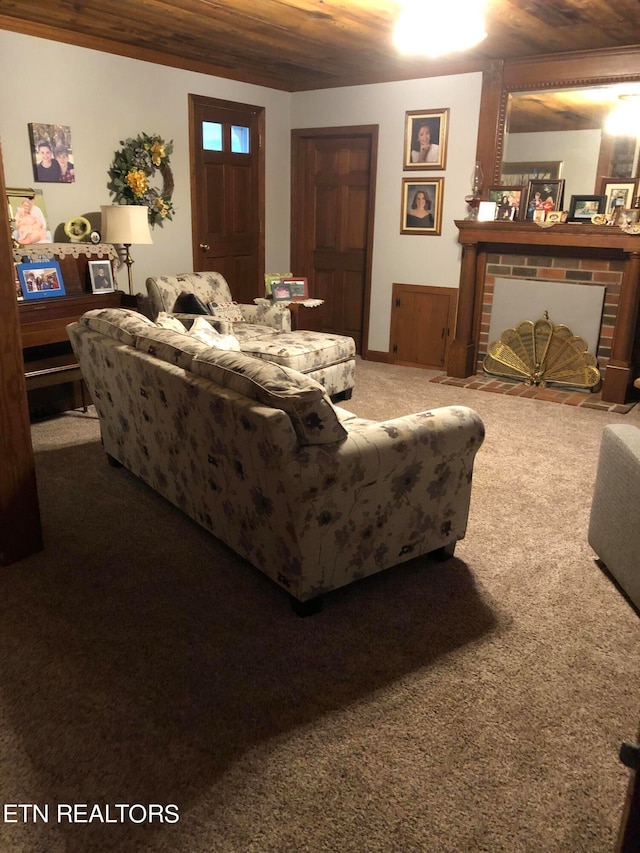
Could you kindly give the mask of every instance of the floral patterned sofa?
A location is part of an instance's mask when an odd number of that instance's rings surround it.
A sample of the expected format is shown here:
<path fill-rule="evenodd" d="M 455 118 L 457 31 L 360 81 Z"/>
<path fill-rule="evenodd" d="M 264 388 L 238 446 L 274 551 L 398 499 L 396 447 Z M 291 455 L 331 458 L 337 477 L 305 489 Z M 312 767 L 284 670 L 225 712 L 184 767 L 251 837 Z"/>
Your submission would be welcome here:
<path fill-rule="evenodd" d="M 196 272 L 177 275 L 150 277 L 146 282 L 151 317 L 155 319 L 161 313 L 171 314 L 186 322 L 193 316 L 179 309 L 182 294 L 194 295 L 203 306 L 209 307 L 209 319 L 221 333 L 231 333 L 237 337 L 242 351 L 259 358 L 275 362 L 309 375 L 321 384 L 331 397 L 350 399 L 355 379 L 355 342 L 351 337 L 310 331 L 291 331 L 291 316 L 288 307 L 279 304 L 265 305 L 239 304 L 233 301 L 228 284 L 219 272 Z"/>
<path fill-rule="evenodd" d="M 364 420 L 333 404 L 320 384 L 305 374 L 234 351 L 217 350 L 189 335 L 160 328 L 142 315 L 122 309 L 90 310 L 67 330 L 99 418 L 103 447 L 113 463 L 120 463 L 286 590 L 298 612 L 314 612 L 322 594 L 426 553 L 451 556 L 457 541 L 465 536 L 471 492 L 473 463 L 484 437 L 483 423 L 473 410 L 460 406 L 435 409 L 383 422 Z"/>

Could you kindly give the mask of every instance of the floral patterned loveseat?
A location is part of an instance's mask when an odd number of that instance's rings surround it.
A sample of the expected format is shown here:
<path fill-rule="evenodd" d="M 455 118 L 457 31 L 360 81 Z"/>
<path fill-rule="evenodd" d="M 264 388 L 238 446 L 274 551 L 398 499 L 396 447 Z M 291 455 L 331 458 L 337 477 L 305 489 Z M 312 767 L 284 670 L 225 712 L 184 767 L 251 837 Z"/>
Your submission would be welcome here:
<path fill-rule="evenodd" d="M 211 271 L 149 277 L 146 282 L 151 317 L 155 319 L 161 313 L 172 314 L 187 323 L 191 317 L 180 309 L 182 296 L 195 296 L 210 312 L 208 319 L 223 333 L 236 336 L 243 352 L 305 373 L 320 383 L 331 397 L 350 399 L 355 379 L 355 341 L 347 336 L 302 330 L 291 331 L 291 314 L 289 308 L 281 304 L 263 305 L 240 304 L 233 301 L 228 283 L 220 273 Z"/>
<path fill-rule="evenodd" d="M 333 404 L 320 384 L 297 371 L 237 352 L 214 349 L 188 335 L 160 328 L 144 316 L 122 309 L 90 310 L 67 330 L 99 418 L 104 449 L 112 461 L 123 465 L 286 590 L 298 612 L 313 611 L 322 594 L 429 552 L 452 556 L 456 542 L 465 536 L 471 492 L 474 458 L 484 439 L 483 423 L 473 410 L 460 406 L 436 409 L 381 422 L 364 420 Z"/>

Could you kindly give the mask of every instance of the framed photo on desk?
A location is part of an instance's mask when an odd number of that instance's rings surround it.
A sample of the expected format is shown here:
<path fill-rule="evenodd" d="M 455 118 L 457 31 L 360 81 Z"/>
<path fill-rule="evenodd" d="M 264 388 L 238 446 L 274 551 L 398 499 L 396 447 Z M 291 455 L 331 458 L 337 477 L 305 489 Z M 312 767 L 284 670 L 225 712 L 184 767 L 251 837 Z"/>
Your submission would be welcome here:
<path fill-rule="evenodd" d="M 95 293 L 102 293 L 115 291 L 112 273 L 111 266 L 108 260 L 102 261 L 88 261 L 88 270 L 92 292 Z"/>
<path fill-rule="evenodd" d="M 34 300 L 67 295 L 58 262 L 51 260 L 18 264 L 17 267 L 22 293 L 24 300 Z"/>
<path fill-rule="evenodd" d="M 282 285 L 288 285 L 290 289 L 290 298 L 294 301 L 301 301 L 309 298 L 308 279 L 305 277 L 293 278 L 287 278 L 282 280 Z"/>
<path fill-rule="evenodd" d="M 291 301 L 292 297 L 291 292 L 290 285 L 283 281 L 273 282 L 272 289 L 273 302 Z"/>

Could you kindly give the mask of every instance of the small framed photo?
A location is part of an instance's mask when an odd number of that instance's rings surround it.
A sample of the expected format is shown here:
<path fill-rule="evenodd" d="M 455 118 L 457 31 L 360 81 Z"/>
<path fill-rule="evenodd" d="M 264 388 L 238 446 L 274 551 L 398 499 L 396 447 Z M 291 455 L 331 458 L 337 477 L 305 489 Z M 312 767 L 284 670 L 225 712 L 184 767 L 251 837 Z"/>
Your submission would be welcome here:
<path fill-rule="evenodd" d="M 6 188 L 12 239 L 21 245 L 32 245 L 38 243 L 52 243 L 52 235 L 47 220 L 47 214 L 42 190 L 29 188 L 21 189 Z"/>
<path fill-rule="evenodd" d="M 62 296 L 66 295 L 64 284 L 58 262 L 50 260 L 19 264 L 17 268 L 23 299 L 32 300 Z"/>
<path fill-rule="evenodd" d="M 617 220 L 621 211 L 633 208 L 637 192 L 638 184 L 638 180 L 623 180 L 613 177 L 605 177 L 601 179 L 600 194 L 604 195 L 606 199 L 606 204 L 603 212 L 610 218 Z"/>
<path fill-rule="evenodd" d="M 535 211 L 543 210 L 544 214 L 542 222 L 549 212 L 554 211 L 562 210 L 564 191 L 564 179 L 558 179 L 556 180 L 533 180 L 529 181 L 527 193 L 526 212 L 525 219 L 537 221 L 541 221 L 539 216 L 534 216 Z"/>
<path fill-rule="evenodd" d="M 111 292 L 115 290 L 111 266 L 108 260 L 102 261 L 88 261 L 88 269 L 92 292 L 95 293 Z"/>
<path fill-rule="evenodd" d="M 415 180 L 406 178 L 402 178 L 402 194 L 400 234 L 441 235 L 442 211 L 444 178 L 439 178 Z"/>
<path fill-rule="evenodd" d="M 272 294 L 274 302 L 283 301 L 292 301 L 291 288 L 289 284 L 286 284 L 281 280 L 273 283 L 272 288 Z"/>
<path fill-rule="evenodd" d="M 519 220 L 521 216 L 523 198 L 525 190 L 523 186 L 496 185 L 488 188 L 488 200 L 496 203 L 496 220 L 508 220 L 512 221 Z"/>
<path fill-rule="evenodd" d="M 550 211 L 546 216 L 545 221 L 552 223 L 562 223 L 566 221 L 566 214 L 561 211 Z"/>
<path fill-rule="evenodd" d="M 272 295 L 272 287 L 275 282 L 280 282 L 281 280 L 291 278 L 293 275 L 291 271 L 286 273 L 268 273 L 264 275 L 265 285 L 265 296 L 270 299 Z"/>
<path fill-rule="evenodd" d="M 497 211 L 497 206 L 495 201 L 488 201 L 484 200 L 479 203 L 477 218 L 478 221 L 493 221 L 496 219 Z"/>
<path fill-rule="evenodd" d="M 618 225 L 623 228 L 629 227 L 635 225 L 640 222 L 640 208 L 634 208 L 630 209 L 626 209 L 622 211 L 617 221 Z"/>
<path fill-rule="evenodd" d="M 446 164 L 448 134 L 449 108 L 434 110 L 419 110 L 406 112 L 405 119 L 404 170 L 415 169 L 444 169 Z"/>
<path fill-rule="evenodd" d="M 309 298 L 308 280 L 306 277 L 294 278 L 293 277 L 281 280 L 283 285 L 288 285 L 290 289 L 290 296 L 293 301 L 301 301 Z"/>
<path fill-rule="evenodd" d="M 606 199 L 605 195 L 572 195 L 571 197 L 567 222 L 585 222 L 590 223 L 594 215 L 604 213 L 606 203 Z"/>

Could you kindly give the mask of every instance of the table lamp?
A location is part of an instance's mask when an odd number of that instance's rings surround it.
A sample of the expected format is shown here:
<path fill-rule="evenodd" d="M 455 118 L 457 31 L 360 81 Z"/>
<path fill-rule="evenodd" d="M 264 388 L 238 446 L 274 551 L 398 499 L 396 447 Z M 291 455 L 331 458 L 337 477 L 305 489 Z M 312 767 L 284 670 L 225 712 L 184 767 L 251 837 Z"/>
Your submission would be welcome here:
<path fill-rule="evenodd" d="M 101 207 L 102 238 L 104 242 L 123 245 L 125 252 L 124 262 L 127 266 L 129 293 L 133 296 L 133 288 L 131 267 L 133 263 L 130 251 L 131 244 L 152 244 L 152 239 L 149 227 L 147 207 L 142 205 L 107 205 Z"/>

